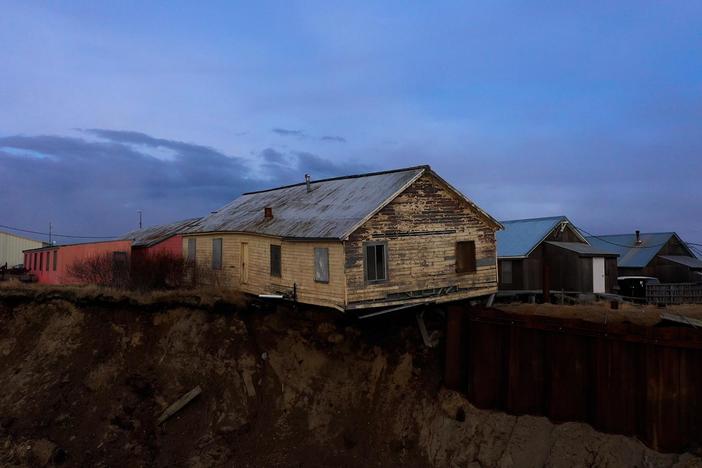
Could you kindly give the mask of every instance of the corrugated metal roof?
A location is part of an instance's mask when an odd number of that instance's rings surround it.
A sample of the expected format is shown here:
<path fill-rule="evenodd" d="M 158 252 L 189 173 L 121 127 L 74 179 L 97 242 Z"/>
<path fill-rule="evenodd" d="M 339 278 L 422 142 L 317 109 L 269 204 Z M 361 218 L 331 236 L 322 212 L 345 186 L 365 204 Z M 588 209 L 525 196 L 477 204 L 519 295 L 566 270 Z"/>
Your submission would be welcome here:
<path fill-rule="evenodd" d="M 343 238 L 357 225 L 380 208 L 394 196 L 422 175 L 428 167 L 422 166 L 400 170 L 316 181 L 311 181 L 311 192 L 307 191 L 306 183 L 302 183 L 264 191 L 247 193 L 236 199 L 216 212 L 207 216 L 186 231 L 191 233 L 228 231 L 233 232 L 247 232 L 289 238 Z M 272 208 L 273 218 L 264 218 L 265 207 Z"/>
<path fill-rule="evenodd" d="M 213 232 L 248 232 L 287 238 L 322 238 L 343 239 L 415 181 L 426 171 L 430 171 L 429 166 L 419 166 L 404 169 L 328 179 L 311 182 L 311 192 L 307 191 L 306 183 L 302 183 L 259 192 L 246 193 L 219 210 L 207 216 L 187 230 L 188 233 Z M 273 217 L 268 219 L 263 216 L 265 207 L 271 207 Z"/>
<path fill-rule="evenodd" d="M 570 222 L 567 217 L 563 216 L 549 217 L 504 221 L 500 221 L 504 228 L 504 231 L 498 231 L 496 235 L 498 257 L 525 257 L 529 255 L 533 249 L 537 246 L 558 226 L 564 222 Z M 571 223 L 574 230 L 578 230 Z"/>
<path fill-rule="evenodd" d="M 591 236 L 587 237 L 588 242 L 595 247 L 608 251 L 619 254 L 618 263 L 618 267 L 629 268 L 642 268 L 648 265 L 660 250 L 673 236 L 678 236 L 673 232 L 665 232 L 661 233 L 640 233 L 641 244 L 636 246 L 636 234 L 623 234 L 613 235 Z"/>
<path fill-rule="evenodd" d="M 665 255 L 660 257 L 662 258 L 686 266 L 690 268 L 697 269 L 702 269 L 702 260 L 694 257 L 682 256 Z"/>
<path fill-rule="evenodd" d="M 577 253 L 582 256 L 607 256 L 612 257 L 617 255 L 616 253 L 608 252 L 603 250 L 584 243 L 578 242 L 570 242 L 550 241 L 546 241 L 546 243 L 571 251 Z"/>
<path fill-rule="evenodd" d="M 159 225 L 146 228 L 129 232 L 122 237 L 126 240 L 132 240 L 132 247 L 149 247 L 159 243 L 173 236 L 182 232 L 202 218 L 191 218 L 172 223 Z"/>

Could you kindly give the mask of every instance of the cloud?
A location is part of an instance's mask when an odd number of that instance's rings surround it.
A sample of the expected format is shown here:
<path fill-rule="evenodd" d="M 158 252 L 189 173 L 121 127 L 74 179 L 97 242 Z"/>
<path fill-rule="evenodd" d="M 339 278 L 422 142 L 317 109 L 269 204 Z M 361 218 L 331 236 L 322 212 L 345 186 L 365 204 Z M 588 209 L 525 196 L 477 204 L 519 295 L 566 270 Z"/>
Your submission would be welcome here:
<path fill-rule="evenodd" d="M 347 141 L 344 137 L 338 136 L 322 136 L 319 140 L 324 141 L 337 142 L 344 143 Z"/>
<path fill-rule="evenodd" d="M 44 231 L 49 222 L 53 223 L 55 232 L 101 236 L 117 235 L 134 228 L 137 220 L 136 210 L 143 210 L 146 226 L 205 214 L 225 204 L 245 192 L 297 182 L 307 172 L 318 178 L 342 175 L 348 172 L 358 172 L 361 166 L 336 163 L 309 153 L 283 153 L 269 147 L 259 152 L 255 161 L 243 159 L 204 145 L 154 137 L 141 132 L 100 129 L 82 130 L 96 139 L 50 135 L 0 137 L 0 170 L 6 183 L 0 184 L 0 197 L 3 201 L 0 217 L 8 225 Z M 168 160 L 157 157 L 152 153 L 168 149 L 172 155 Z"/>
<path fill-rule="evenodd" d="M 291 136 L 301 138 L 305 138 L 306 136 L 305 132 L 301 130 L 288 129 L 280 128 L 274 128 L 273 127 L 272 132 L 282 136 Z"/>
<path fill-rule="evenodd" d="M 334 162 L 309 152 L 295 152 L 298 167 L 303 168 L 306 172 L 311 174 L 317 178 L 331 177 L 341 175 L 347 175 L 366 172 L 372 170 L 372 166 L 355 162 Z"/>

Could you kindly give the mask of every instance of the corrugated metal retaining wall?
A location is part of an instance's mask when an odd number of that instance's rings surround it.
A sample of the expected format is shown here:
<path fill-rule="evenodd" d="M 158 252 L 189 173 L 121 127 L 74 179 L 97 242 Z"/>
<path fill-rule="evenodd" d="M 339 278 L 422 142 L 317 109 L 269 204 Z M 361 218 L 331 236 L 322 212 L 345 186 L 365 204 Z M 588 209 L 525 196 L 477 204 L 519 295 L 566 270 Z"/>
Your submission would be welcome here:
<path fill-rule="evenodd" d="M 662 451 L 680 451 L 702 441 L 702 330 L 686 328 L 643 327 L 627 323 L 598 324 L 579 320 L 509 314 L 495 309 L 469 309 L 455 305 L 448 310 L 445 381 L 447 387 L 464 392 L 473 404 L 482 408 L 498 409 L 514 414 L 544 415 L 557 422 L 584 421 L 601 431 L 636 436 L 652 448 Z"/>

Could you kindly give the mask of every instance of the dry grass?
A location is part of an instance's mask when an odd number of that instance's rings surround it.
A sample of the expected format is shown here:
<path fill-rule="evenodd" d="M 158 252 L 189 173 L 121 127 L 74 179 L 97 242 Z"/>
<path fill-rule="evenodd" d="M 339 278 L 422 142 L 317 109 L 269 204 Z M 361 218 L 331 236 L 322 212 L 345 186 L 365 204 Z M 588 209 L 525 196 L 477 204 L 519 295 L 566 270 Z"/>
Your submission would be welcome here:
<path fill-rule="evenodd" d="M 570 305 L 534 304 L 517 303 L 513 304 L 497 304 L 495 307 L 506 312 L 528 315 L 537 315 L 553 317 L 579 319 L 598 323 L 611 322 L 629 322 L 641 325 L 650 326 L 659 322 L 661 312 L 684 315 L 693 318 L 702 319 L 702 305 L 696 304 L 669 306 L 661 308 L 651 305 L 642 305 L 626 303 L 621 303 L 619 310 L 612 310 L 608 302 L 601 301 L 592 304 Z"/>
<path fill-rule="evenodd" d="M 35 283 L 23 283 L 13 278 L 7 281 L 0 282 L 0 300 L 3 295 L 14 294 L 25 294 L 29 296 L 39 296 L 47 294 L 55 294 L 68 296 L 72 299 L 87 301 L 100 299 L 117 302 L 122 301 L 128 301 L 140 305 L 152 305 L 160 303 L 168 303 L 181 302 L 189 304 L 196 304 L 202 306 L 211 306 L 218 302 L 230 303 L 242 307 L 246 305 L 247 299 L 245 295 L 238 291 L 221 287 L 205 286 L 189 289 L 146 291 L 133 291 L 93 285 L 51 285 Z"/>

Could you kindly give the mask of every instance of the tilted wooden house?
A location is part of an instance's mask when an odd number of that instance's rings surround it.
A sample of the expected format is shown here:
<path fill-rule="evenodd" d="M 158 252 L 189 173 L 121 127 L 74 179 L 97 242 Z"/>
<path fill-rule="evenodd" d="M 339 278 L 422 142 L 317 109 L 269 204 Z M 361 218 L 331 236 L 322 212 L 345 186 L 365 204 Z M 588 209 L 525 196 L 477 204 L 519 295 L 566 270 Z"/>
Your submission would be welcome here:
<path fill-rule="evenodd" d="M 283 294 L 299 302 L 331 307 L 346 311 L 386 306 L 449 301 L 486 295 L 497 291 L 495 232 L 501 227 L 499 223 L 440 177 L 428 165 L 410 168 L 313 181 L 245 194 L 200 221 L 183 233 L 184 254 L 199 265 L 217 270 L 227 286 L 252 294 Z"/>
<path fill-rule="evenodd" d="M 549 217 L 506 221 L 501 221 L 504 229 L 497 234 L 499 275 L 499 289 L 503 291 L 542 291 L 545 284 L 549 290 L 590 293 L 609 293 L 615 291 L 617 284 L 617 254 L 603 248 L 592 246 L 572 223 L 564 216 Z"/>

